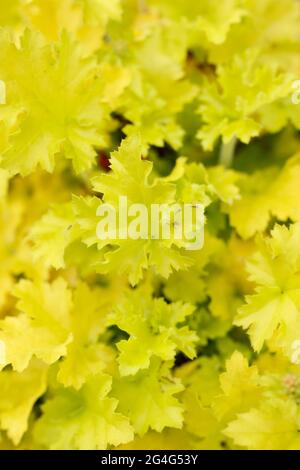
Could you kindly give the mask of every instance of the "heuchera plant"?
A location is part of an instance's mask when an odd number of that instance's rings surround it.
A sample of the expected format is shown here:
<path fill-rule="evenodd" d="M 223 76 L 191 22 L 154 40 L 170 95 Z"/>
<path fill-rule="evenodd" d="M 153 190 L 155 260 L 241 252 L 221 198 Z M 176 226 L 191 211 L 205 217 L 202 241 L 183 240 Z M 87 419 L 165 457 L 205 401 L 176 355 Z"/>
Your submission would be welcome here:
<path fill-rule="evenodd" d="M 299 87 L 300 69 L 300 2 L 296 0 L 0 0 L 0 449 L 300 449 L 300 110 Z M 204 245 L 192 251 L 175 240 L 97 238 L 97 209 L 103 201 L 117 208 L 121 195 L 132 203 L 152 204 L 201 203 L 205 214 Z"/>

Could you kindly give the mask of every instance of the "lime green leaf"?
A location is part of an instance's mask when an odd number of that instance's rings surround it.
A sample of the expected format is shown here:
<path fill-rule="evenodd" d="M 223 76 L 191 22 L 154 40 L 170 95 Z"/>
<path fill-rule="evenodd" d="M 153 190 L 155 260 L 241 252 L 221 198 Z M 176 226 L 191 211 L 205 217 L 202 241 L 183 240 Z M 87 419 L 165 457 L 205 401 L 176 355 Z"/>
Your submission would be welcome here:
<path fill-rule="evenodd" d="M 110 106 L 127 83 L 127 75 L 120 69 L 113 79 L 111 66 L 98 65 L 94 57 L 83 58 L 78 45 L 72 42 L 65 33 L 57 46 L 45 45 L 43 39 L 38 34 L 27 31 L 23 37 L 19 49 L 15 46 L 6 32 L 2 31 L 0 37 L 0 74 L 7 87 L 7 104 L 1 106 L 1 111 L 6 119 L 18 121 L 17 126 L 11 128 L 8 145 L 2 155 L 2 166 L 14 174 L 19 173 L 25 175 L 34 171 L 38 165 L 48 171 L 53 171 L 57 154 L 61 151 L 66 159 L 71 159 L 76 172 L 84 171 L 92 166 L 96 153 L 94 147 L 104 145 L 107 141 L 110 118 Z"/>
<path fill-rule="evenodd" d="M 20 281 L 15 290 L 15 295 L 18 299 L 17 307 L 20 312 L 17 316 L 8 316 L 0 321 L 0 338 L 5 345 L 5 355 L 1 365 L 3 367 L 8 364 L 12 364 L 13 368 L 19 372 L 23 371 L 28 365 L 32 357 L 35 356 L 49 364 L 53 363 L 66 353 L 66 347 L 72 337 L 70 333 L 70 320 L 71 294 L 68 289 L 66 283 L 61 277 L 51 283 L 41 282 L 35 284 L 31 281 L 25 280 Z"/>
<path fill-rule="evenodd" d="M 298 201 L 300 167 L 299 156 L 298 155 L 288 160 L 282 169 L 275 167 L 268 168 L 243 177 L 240 181 L 240 188 L 241 196 L 240 200 L 235 201 L 232 206 L 228 208 L 231 223 L 243 238 L 248 238 L 252 236 L 257 232 L 264 231 L 272 217 L 276 217 L 280 220 L 284 221 L 290 218 L 292 221 L 298 221 L 300 217 Z"/>
<path fill-rule="evenodd" d="M 259 386 L 259 380 L 258 371 L 255 366 L 248 366 L 247 360 L 241 353 L 236 351 L 226 362 L 226 371 L 220 375 L 220 384 L 223 393 L 215 399 L 213 406 L 216 415 L 219 419 L 224 418 L 229 419 L 234 416 L 237 412 L 241 412 L 248 409 L 258 403 L 261 397 L 261 392 Z"/>
<path fill-rule="evenodd" d="M 72 386 L 78 390 L 90 376 L 95 375 L 105 369 L 108 363 L 113 360 L 114 355 L 111 349 L 103 343 L 98 343 L 98 336 L 105 332 L 107 320 L 106 318 L 111 306 L 113 298 L 109 289 L 90 289 L 85 283 L 80 283 L 75 290 L 73 298 L 73 307 L 71 315 L 71 328 L 73 340 L 67 347 L 66 356 L 59 367 L 58 380 L 66 386 Z"/>
<path fill-rule="evenodd" d="M 293 450 L 300 449 L 300 441 L 298 427 L 298 413 L 296 405 L 290 400 L 286 401 L 277 399 L 269 402 L 263 402 L 260 408 L 252 409 L 248 412 L 239 414 L 236 420 L 232 421 L 227 427 L 224 432 L 228 437 L 232 438 L 237 445 L 256 450 Z"/>
<path fill-rule="evenodd" d="M 199 110 L 205 123 L 202 129 L 198 132 L 198 136 L 206 150 L 211 150 L 216 140 L 221 137 L 226 144 L 233 138 L 237 138 L 245 143 L 249 143 L 252 137 L 258 136 L 262 129 L 261 123 L 255 118 L 255 114 L 264 106 L 290 95 L 292 90 L 292 77 L 283 74 L 274 67 L 265 64 L 261 65 L 258 60 L 258 53 L 252 50 L 248 50 L 244 54 L 236 56 L 228 64 L 218 66 L 217 77 L 214 81 L 206 81 L 200 94 L 201 104 Z"/>
<path fill-rule="evenodd" d="M 113 387 L 113 393 L 119 400 L 119 404 L 118 409 L 127 416 L 129 417 L 135 431 L 140 435 L 144 435 L 150 428 L 160 432 L 166 427 L 181 428 L 183 419 L 183 410 L 178 400 L 173 395 L 179 393 L 183 388 L 179 380 L 171 377 L 167 367 L 163 367 L 160 371 L 160 365 L 159 361 L 153 361 L 148 370 L 138 372 L 135 376 L 123 377 L 115 380 Z"/>
<path fill-rule="evenodd" d="M 28 427 L 28 422 L 29 416 L 36 401 L 46 391 L 47 367 L 38 361 L 31 363 L 25 371 L 20 373 L 14 371 L 6 370 L 0 372 L 0 427 L 7 432 L 9 438 L 13 441 L 14 445 L 18 445 L 23 435 L 26 431 Z"/>
<path fill-rule="evenodd" d="M 248 330 L 254 350 L 260 351 L 265 341 L 271 340 L 271 344 L 284 351 L 287 355 L 291 355 L 293 342 L 298 339 L 299 323 L 300 299 L 299 254 L 299 243 L 300 231 L 299 224 L 294 224 L 289 229 L 284 226 L 276 226 L 271 233 L 271 237 L 266 239 L 260 243 L 260 249 L 253 257 L 248 267 L 250 278 L 256 285 L 256 293 L 246 297 L 247 304 L 241 307 L 235 321 L 236 324 Z"/>
<path fill-rule="evenodd" d="M 85 450 L 106 449 L 108 445 L 117 445 L 133 440 L 133 432 L 128 419 L 121 414 L 116 412 L 118 401 L 114 398 L 109 397 L 111 386 L 111 378 L 106 375 L 100 375 L 93 378 L 78 391 L 71 388 L 63 388 L 58 390 L 54 397 L 48 400 L 42 407 L 43 415 L 36 423 L 34 433 L 37 441 L 51 449 L 69 450 L 73 449 Z"/>
<path fill-rule="evenodd" d="M 172 360 L 178 350 L 182 352 L 191 358 L 195 356 L 195 343 L 197 339 L 197 335 L 186 326 L 181 326 L 185 319 L 193 313 L 194 309 L 192 305 L 179 302 L 168 305 L 163 299 L 152 299 L 141 291 L 132 292 L 123 302 L 116 306 L 110 318 L 110 323 L 115 324 L 122 330 L 128 333 L 130 339 L 120 341 L 117 345 L 120 352 L 118 360 L 120 367 L 120 371 L 121 375 L 127 375 L 134 374 L 141 369 L 145 369 L 149 367 L 150 361 L 153 356 L 162 358 L 164 360 Z"/>
<path fill-rule="evenodd" d="M 30 238 L 35 244 L 34 256 L 36 260 L 41 260 L 47 264 L 57 269 L 64 267 L 65 263 L 64 258 L 65 249 L 70 243 L 72 239 L 72 232 L 71 230 L 74 218 L 72 205 L 68 204 L 55 206 L 53 210 L 46 213 L 31 229 L 30 234 Z"/>

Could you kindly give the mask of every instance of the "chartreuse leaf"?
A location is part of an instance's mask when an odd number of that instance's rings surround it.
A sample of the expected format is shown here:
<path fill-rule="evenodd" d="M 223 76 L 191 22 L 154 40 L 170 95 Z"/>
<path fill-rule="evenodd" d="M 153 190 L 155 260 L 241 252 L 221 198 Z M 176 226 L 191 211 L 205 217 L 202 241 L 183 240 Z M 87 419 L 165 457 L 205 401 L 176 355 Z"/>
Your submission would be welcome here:
<path fill-rule="evenodd" d="M 193 266 L 187 271 L 180 271 L 172 274 L 165 283 L 164 289 L 164 293 L 168 300 L 177 301 L 181 300 L 186 302 L 190 302 L 195 304 L 203 302 L 207 297 L 206 283 L 205 281 L 207 274 L 207 268 L 209 264 L 213 259 L 218 257 L 223 247 L 221 240 L 218 239 L 210 235 L 206 230 L 204 236 L 205 242 L 202 250 L 192 252 L 191 257 L 195 260 Z"/>
<path fill-rule="evenodd" d="M 28 420 L 35 402 L 46 391 L 47 377 L 47 367 L 42 363 L 37 361 L 33 361 L 24 372 L 19 373 L 11 370 L 0 371 L 0 428 L 6 431 L 9 438 L 13 441 L 14 445 L 18 445 L 28 426 Z"/>
<path fill-rule="evenodd" d="M 298 221 L 300 216 L 298 201 L 300 166 L 299 155 L 296 155 L 287 161 L 287 162 L 282 168 L 274 167 L 269 167 L 264 170 L 258 171 L 250 175 L 245 175 L 241 178 L 239 186 L 240 186 L 241 198 L 235 201 L 228 209 L 231 223 L 243 238 L 249 238 L 258 232 L 265 230 L 272 217 L 275 217 L 282 221 L 289 219 L 294 221 Z"/>
<path fill-rule="evenodd" d="M 157 7 L 157 8 L 176 21 L 181 21 L 182 26 L 184 26 L 193 33 L 192 38 L 197 33 L 204 33 L 208 41 L 214 44 L 219 44 L 223 43 L 232 25 L 240 22 L 243 16 L 247 13 L 244 7 L 244 2 L 237 0 L 226 0 L 220 4 L 215 0 L 205 0 L 200 2 L 193 0 L 187 4 L 181 0 L 176 0 L 172 3 L 167 0 L 152 0 L 149 2 Z"/>
<path fill-rule="evenodd" d="M 238 308 L 243 304 L 244 300 L 243 296 L 248 293 L 252 292 L 252 285 L 248 280 L 245 265 L 249 258 L 253 253 L 255 249 L 254 243 L 250 241 L 245 242 L 234 235 L 215 255 L 213 262 L 208 268 L 207 285 L 207 292 L 210 298 L 209 308 L 213 316 L 231 322 L 236 314 Z"/>
<path fill-rule="evenodd" d="M 84 283 L 79 283 L 72 296 L 71 292 L 62 278 L 58 278 L 51 283 L 44 282 L 36 285 L 30 281 L 21 281 L 17 286 L 15 295 L 19 298 L 17 306 L 21 313 L 15 316 L 5 318 L 1 321 L 0 332 L 1 343 L 4 347 L 1 365 L 11 364 L 16 371 L 23 371 L 27 366 L 31 357 L 36 356 L 50 365 L 63 356 L 58 372 L 58 380 L 66 386 L 72 386 L 78 390 L 88 378 L 104 370 L 112 361 L 114 357 L 112 349 L 107 345 L 98 342 L 98 336 L 105 332 L 107 321 L 106 317 L 116 297 L 109 288 L 97 288 L 91 289 Z"/>
<path fill-rule="evenodd" d="M 199 358 L 190 363 L 186 363 L 178 369 L 176 375 L 180 377 L 185 387 L 182 397 L 182 401 L 185 411 L 184 429 L 190 434 L 194 449 L 222 449 L 222 443 L 224 443 L 224 435 L 221 433 L 223 425 L 216 417 L 211 406 L 214 397 L 220 394 L 219 375 L 221 368 L 220 360 L 215 356 L 210 358 L 206 357 Z"/>
<path fill-rule="evenodd" d="M 194 448 L 206 450 L 222 450 L 222 441 L 224 444 L 224 436 L 222 433 L 222 423 L 219 422 L 210 408 L 203 405 L 196 393 L 187 389 L 184 394 L 183 402 L 185 410 L 185 425 L 188 433 L 190 433 Z"/>
<path fill-rule="evenodd" d="M 223 432 L 229 437 L 232 438 L 237 445 L 247 447 L 248 449 L 273 450 L 300 450 L 299 425 L 299 419 L 296 404 L 291 400 L 274 399 L 262 403 L 260 407 L 254 408 L 247 412 L 239 414 L 236 420 L 232 421 Z"/>
<path fill-rule="evenodd" d="M 298 223 L 289 227 L 276 225 L 271 233 L 271 237 L 261 241 L 258 246 L 259 250 L 253 257 L 248 266 L 250 279 L 256 286 L 254 294 L 246 297 L 247 303 L 241 307 L 234 323 L 247 329 L 253 346 L 256 351 L 260 351 L 265 341 L 269 341 L 271 346 L 281 350 L 291 356 L 294 341 L 298 340 L 300 299 L 299 252 L 300 228 Z"/>
<path fill-rule="evenodd" d="M 0 27 L 9 27 L 16 31 L 22 31 L 24 28 L 25 18 L 24 11 L 22 7 L 24 6 L 22 0 L 11 0 L 9 3 L 5 0 L 1 0 L 0 19 Z"/>
<path fill-rule="evenodd" d="M 209 168 L 205 168 L 204 164 L 186 163 L 185 159 L 182 158 L 177 161 L 177 165 L 171 174 L 167 178 L 168 181 L 177 181 L 177 187 L 178 197 L 184 202 L 190 203 L 201 202 L 204 206 L 208 206 L 212 201 L 219 200 L 230 206 L 234 201 L 239 199 L 239 189 L 237 183 L 240 178 L 239 172 L 227 169 L 220 165 Z"/>
<path fill-rule="evenodd" d="M 197 335 L 186 326 L 182 325 L 187 317 L 193 313 L 194 309 L 192 305 L 179 302 L 168 305 L 163 299 L 152 299 L 142 291 L 137 290 L 130 293 L 125 300 L 116 306 L 108 321 L 116 325 L 129 335 L 129 339 L 120 341 L 117 346 L 120 353 L 118 359 L 121 375 L 131 375 L 137 373 L 139 370 L 148 368 L 152 357 L 159 357 L 164 360 L 172 360 L 177 351 L 181 351 L 191 358 L 195 356 L 195 343 L 197 339 Z"/>
<path fill-rule="evenodd" d="M 94 57 L 83 58 L 79 46 L 73 43 L 68 35 L 64 34 L 57 45 L 46 45 L 40 35 L 27 31 L 22 38 L 19 48 L 14 44 L 5 30 L 0 33 L 0 75 L 6 86 L 7 92 L 7 103 L 1 106 L 0 115 L 9 128 L 8 143 L 2 154 L 2 166 L 14 174 L 19 173 L 26 175 L 32 172 L 39 166 L 49 172 L 53 171 L 57 154 L 62 151 L 65 157 L 72 161 L 75 171 L 80 172 L 92 167 L 96 154 L 94 147 L 104 145 L 107 141 L 107 132 L 109 128 L 111 105 L 123 90 L 128 78 L 126 73 L 119 68 L 115 76 L 111 66 L 99 65 Z"/>
<path fill-rule="evenodd" d="M 219 396 L 216 397 L 213 404 L 213 408 L 218 419 L 229 419 L 237 413 L 248 409 L 252 406 L 258 403 L 261 397 L 261 391 L 259 385 L 259 377 L 257 368 L 254 366 L 248 366 L 247 358 L 244 358 L 242 354 L 236 351 L 226 362 L 226 371 L 220 375 L 220 384 L 222 392 Z"/>
<path fill-rule="evenodd" d="M 182 391 L 183 388 L 179 380 L 172 377 L 166 363 L 163 367 L 158 359 L 152 360 L 148 370 L 139 372 L 133 376 L 122 377 L 115 379 L 113 387 L 113 393 L 119 400 L 118 410 L 128 416 L 135 431 L 138 435 L 143 435 L 150 429 L 160 432 L 166 427 L 181 428 L 183 420 L 183 410 L 178 399 L 173 396 Z"/>
<path fill-rule="evenodd" d="M 71 315 L 71 328 L 73 340 L 67 347 L 66 356 L 60 366 L 58 374 L 58 380 L 66 386 L 72 386 L 77 389 L 81 387 L 89 377 L 101 372 L 114 357 L 112 349 L 108 346 L 102 343 L 98 343 L 98 336 L 105 331 L 107 322 L 106 317 L 111 307 L 112 302 L 114 298 L 110 289 L 100 288 L 90 289 L 85 283 L 80 283 L 75 290 L 73 297 L 73 307 Z"/>
<path fill-rule="evenodd" d="M 105 27 L 107 23 L 110 19 L 119 20 L 122 12 L 120 0 L 113 0 L 109 3 L 104 0 L 66 0 L 63 4 L 57 0 L 53 0 L 49 2 L 46 0 L 32 0 L 26 7 L 25 11 L 35 27 L 42 32 L 47 38 L 56 40 L 63 29 L 67 29 L 68 31 L 77 32 L 78 35 L 83 34 L 83 38 L 85 37 L 81 29 L 85 26 L 92 26 Z M 47 17 L 53 21 L 47 25 L 46 21 Z"/>
<path fill-rule="evenodd" d="M 152 182 L 148 179 L 152 169 L 152 162 L 141 159 L 142 153 L 141 141 L 137 135 L 123 141 L 118 151 L 113 153 L 111 159 L 111 173 L 98 176 L 92 181 L 95 190 L 104 194 L 104 202 L 114 205 L 119 218 L 119 197 L 127 197 L 128 205 L 135 203 L 143 204 L 150 215 L 152 204 L 173 204 L 177 202 L 176 195 L 176 183 L 158 177 Z M 192 259 L 188 256 L 188 252 L 184 247 L 184 240 L 166 239 L 152 239 L 148 236 L 135 240 L 127 238 L 123 240 L 119 238 L 98 241 L 101 247 L 115 245 L 115 250 L 108 249 L 105 255 L 105 263 L 96 267 L 103 272 L 118 272 L 122 274 L 127 274 L 132 285 L 136 285 L 143 275 L 143 270 L 152 267 L 164 277 L 168 277 L 173 270 L 184 269 L 191 265 Z M 89 243 L 89 238 L 87 241 L 83 230 L 80 236 Z M 78 214 L 79 219 L 85 214 Z M 165 223 L 161 219 L 161 224 Z"/>
<path fill-rule="evenodd" d="M 35 423 L 34 436 L 37 442 L 51 449 L 69 450 L 74 449 L 85 450 L 106 449 L 108 445 L 118 445 L 133 440 L 133 431 L 128 419 L 116 411 L 118 400 L 110 397 L 111 379 L 108 375 L 101 374 L 92 378 L 78 391 L 71 388 L 59 388 L 53 397 L 46 401 L 42 408 L 44 415 Z"/>
<path fill-rule="evenodd" d="M 138 239 L 133 239 L 128 236 L 120 238 L 119 232 L 125 229 L 119 224 L 120 198 L 126 198 L 127 207 L 136 203 L 143 205 L 150 215 L 152 204 L 164 204 L 169 207 L 176 203 L 187 202 L 191 203 L 198 202 L 208 204 L 209 198 L 203 193 L 206 183 L 204 178 L 199 187 L 195 185 L 196 190 L 191 192 L 187 189 L 177 191 L 176 181 L 170 181 L 168 177 L 164 178 L 156 178 L 151 182 L 152 162 L 141 159 L 141 143 L 138 136 L 134 136 L 123 141 L 118 151 L 113 153 L 111 159 L 111 173 L 99 175 L 93 179 L 93 185 L 95 192 L 104 194 L 102 201 L 97 197 L 74 197 L 71 206 L 67 204 L 53 209 L 40 220 L 33 228 L 30 233 L 30 237 L 34 242 L 37 248 L 35 252 L 36 257 L 57 268 L 64 266 L 64 252 L 68 245 L 75 240 L 80 240 L 90 247 L 96 244 L 103 255 L 102 260 L 94 260 L 96 272 L 107 274 L 122 274 L 127 275 L 131 284 L 136 285 L 142 278 L 146 269 L 151 267 L 164 277 L 168 277 L 172 271 L 184 270 L 193 263 L 185 236 L 180 239 L 174 238 L 174 231 L 171 226 L 169 239 L 150 237 L 151 224 L 147 218 L 147 226 L 142 228 L 146 233 Z M 112 205 L 116 215 L 116 233 L 111 232 L 110 237 L 98 235 L 97 228 L 100 219 L 97 215 L 97 211 L 102 202 Z M 196 233 L 195 228 L 192 221 L 189 227 L 184 226 L 184 233 L 191 229 L 192 233 Z M 164 225 L 169 223 L 160 216 L 160 234 Z M 226 183 L 227 190 L 235 192 L 235 185 Z M 198 231 L 204 227 L 198 227 Z"/>
<path fill-rule="evenodd" d="M 185 133 L 178 121 L 178 115 L 184 109 L 185 105 L 191 102 L 197 94 L 197 87 L 186 76 L 185 62 L 188 45 L 187 36 L 181 24 L 164 20 L 156 9 L 147 4 L 147 8 L 141 8 L 137 2 L 128 1 L 124 9 L 123 27 L 115 23 L 108 26 L 108 34 L 109 40 L 105 43 L 110 60 L 114 62 L 117 60 L 130 69 L 132 79 L 126 93 L 122 98 L 119 109 L 127 121 L 123 131 L 129 136 L 140 132 L 143 152 L 144 154 L 151 144 L 162 148 L 166 142 L 176 150 L 181 146 Z M 155 48 L 156 54 L 151 53 Z M 128 48 L 128 42 L 132 47 Z"/>
<path fill-rule="evenodd" d="M 15 296 L 18 298 L 17 307 L 20 313 L 13 316 L 8 316 L 0 321 L 0 338 L 5 346 L 5 352 L 1 366 L 2 368 L 10 363 L 16 371 L 21 372 L 26 369 L 32 357 L 35 356 L 49 364 L 53 363 L 66 353 L 66 347 L 73 337 L 70 331 L 71 322 L 70 324 L 71 294 L 66 283 L 62 278 L 58 278 L 51 283 L 44 282 L 34 283 L 28 280 L 21 280 L 15 290 Z"/>
<path fill-rule="evenodd" d="M 282 2 L 275 0 L 266 0 L 259 2 L 255 0 L 246 0 L 242 2 L 245 14 L 240 22 L 232 25 L 226 37 L 225 41 L 221 44 L 207 44 L 210 51 L 210 60 L 214 63 L 225 63 L 237 54 L 239 54 L 243 51 L 255 48 L 259 50 L 262 58 L 272 66 L 277 63 L 281 67 L 286 70 L 297 71 L 297 64 L 291 60 L 298 47 L 298 26 L 300 18 L 300 7 L 298 2 L 294 0 L 289 0 Z M 253 29 L 257 31 L 253 35 Z M 274 44 L 276 44 L 276 50 L 274 50 Z"/>
<path fill-rule="evenodd" d="M 66 247 L 71 243 L 72 237 L 72 233 L 71 229 L 74 221 L 74 212 L 71 204 L 67 203 L 68 204 L 58 205 L 44 215 L 30 230 L 30 239 L 35 242 L 35 248 L 34 255 L 36 260 L 42 260 L 48 265 L 52 266 L 57 269 L 64 267 L 65 264 L 64 257 Z"/>
<path fill-rule="evenodd" d="M 254 50 L 249 50 L 244 53 L 234 57 L 230 62 L 218 67 L 216 80 L 210 81 L 206 80 L 200 94 L 201 103 L 199 109 L 205 124 L 198 132 L 198 136 L 204 148 L 208 150 L 212 149 L 215 142 L 221 135 L 223 142 L 228 143 L 235 137 L 245 143 L 249 143 L 252 137 L 258 136 L 262 130 L 262 125 L 255 115 L 260 109 L 267 105 L 290 95 L 292 91 L 292 77 L 282 73 L 273 66 L 258 63 L 258 53 Z"/>

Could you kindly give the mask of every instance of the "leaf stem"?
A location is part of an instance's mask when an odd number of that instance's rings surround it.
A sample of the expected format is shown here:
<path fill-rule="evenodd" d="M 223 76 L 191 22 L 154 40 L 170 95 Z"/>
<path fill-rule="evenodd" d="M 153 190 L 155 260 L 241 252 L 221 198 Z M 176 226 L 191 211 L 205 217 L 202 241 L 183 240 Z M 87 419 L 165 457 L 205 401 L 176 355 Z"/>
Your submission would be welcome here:
<path fill-rule="evenodd" d="M 225 167 L 228 168 L 232 166 L 233 158 L 234 158 L 234 154 L 237 142 L 237 139 L 238 138 L 234 137 L 227 143 L 222 142 L 221 150 L 220 151 L 219 163 Z"/>

